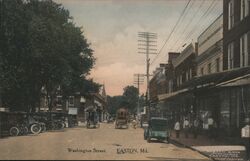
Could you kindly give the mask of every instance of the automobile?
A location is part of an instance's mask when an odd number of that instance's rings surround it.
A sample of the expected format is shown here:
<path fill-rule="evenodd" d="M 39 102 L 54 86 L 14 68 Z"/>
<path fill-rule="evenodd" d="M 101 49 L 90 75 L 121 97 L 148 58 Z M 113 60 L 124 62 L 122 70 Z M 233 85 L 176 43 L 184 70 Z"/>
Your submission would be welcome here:
<path fill-rule="evenodd" d="M 100 126 L 100 125 L 97 112 L 94 110 L 88 110 L 88 111 L 87 126 L 85 127 L 90 128 L 99 128 Z"/>
<path fill-rule="evenodd" d="M 165 118 L 155 117 L 151 117 L 153 118 L 150 118 L 148 125 L 149 126 L 144 129 L 144 139 L 148 141 L 146 142 L 151 142 L 151 139 L 156 139 L 160 141 L 165 141 L 169 142 L 170 132 L 170 126 L 168 124 L 168 120 Z"/>
<path fill-rule="evenodd" d="M 124 108 L 121 108 L 117 110 L 115 124 L 115 129 L 122 128 L 126 128 L 126 129 L 130 126 L 128 125 L 129 119 L 129 115 L 128 110 Z"/>

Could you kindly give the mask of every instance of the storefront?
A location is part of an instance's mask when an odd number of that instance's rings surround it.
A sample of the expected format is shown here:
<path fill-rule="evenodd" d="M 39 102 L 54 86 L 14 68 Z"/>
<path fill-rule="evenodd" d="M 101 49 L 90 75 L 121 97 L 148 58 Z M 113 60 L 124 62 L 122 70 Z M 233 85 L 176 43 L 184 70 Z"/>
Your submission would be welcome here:
<path fill-rule="evenodd" d="M 208 130 L 209 120 L 213 119 L 214 124 L 219 129 L 218 134 L 231 137 L 240 137 L 240 130 L 244 125 L 244 119 L 248 116 L 250 116 L 250 72 L 249 68 L 212 74 L 201 77 L 197 77 L 183 85 L 181 89 L 172 93 L 157 96 L 160 101 L 164 101 L 164 105 L 162 109 L 162 114 L 169 113 L 166 116 L 170 117 L 173 123 L 178 120 L 182 122 L 186 117 L 191 123 L 194 119 L 198 119 L 202 122 L 202 127 L 204 131 Z"/>

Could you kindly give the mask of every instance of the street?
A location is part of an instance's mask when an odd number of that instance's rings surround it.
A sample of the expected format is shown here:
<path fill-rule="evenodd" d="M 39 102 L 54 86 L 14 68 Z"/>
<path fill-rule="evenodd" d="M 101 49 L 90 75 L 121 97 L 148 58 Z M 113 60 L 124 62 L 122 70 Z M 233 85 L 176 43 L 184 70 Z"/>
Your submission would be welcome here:
<path fill-rule="evenodd" d="M 0 139 L 0 160 L 15 159 L 59 159 L 100 160 L 140 160 L 181 160 L 185 161 L 204 160 L 210 160 L 199 153 L 189 149 L 175 146 L 176 145 L 153 141 L 150 143 L 143 139 L 143 129 L 141 128 L 134 129 L 130 127 L 129 129 L 115 129 L 113 124 L 102 123 L 100 129 L 88 129 L 84 127 L 68 128 L 63 131 L 44 132 L 38 135 L 33 135 L 13 137 L 9 137 Z"/>

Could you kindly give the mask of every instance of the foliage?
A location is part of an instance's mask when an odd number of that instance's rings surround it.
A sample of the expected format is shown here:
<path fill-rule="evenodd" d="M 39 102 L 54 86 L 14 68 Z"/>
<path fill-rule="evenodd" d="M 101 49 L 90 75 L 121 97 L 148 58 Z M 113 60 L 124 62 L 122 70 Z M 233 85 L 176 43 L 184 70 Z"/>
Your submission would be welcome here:
<path fill-rule="evenodd" d="M 115 115 L 117 110 L 118 109 L 122 107 L 129 109 L 130 113 L 136 113 L 137 109 L 138 97 L 138 90 L 136 87 L 132 86 L 126 86 L 124 89 L 123 95 L 117 96 L 112 96 L 114 97 L 108 96 L 107 98 L 108 102 L 109 112 L 111 115 Z M 140 108 L 142 108 L 143 107 L 145 102 L 143 94 L 139 99 L 140 103 Z"/>
<path fill-rule="evenodd" d="M 1 8 L 0 49 L 0 79 L 2 91 L 2 99 L 4 105 L 15 110 L 26 110 L 33 109 L 39 103 L 41 94 L 41 88 L 44 86 L 47 92 L 47 96 L 53 99 L 55 96 L 56 90 L 60 84 L 65 95 L 81 90 L 81 92 L 98 91 L 100 86 L 91 80 L 87 80 L 86 78 L 94 64 L 95 60 L 93 56 L 93 51 L 84 36 L 80 27 L 76 27 L 71 18 L 68 10 L 64 9 L 61 5 L 55 3 L 50 0 L 41 1 L 37 0 L 2 0 L 0 2 Z M 50 108 L 53 106 L 50 102 Z"/>

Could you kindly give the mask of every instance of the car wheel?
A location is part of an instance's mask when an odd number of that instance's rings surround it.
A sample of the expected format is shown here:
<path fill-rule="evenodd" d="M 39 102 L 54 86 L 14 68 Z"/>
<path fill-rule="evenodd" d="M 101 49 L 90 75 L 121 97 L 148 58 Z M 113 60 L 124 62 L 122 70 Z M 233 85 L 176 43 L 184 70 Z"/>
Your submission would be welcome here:
<path fill-rule="evenodd" d="M 168 137 L 165 139 L 168 144 L 169 142 L 169 137 Z"/>
<path fill-rule="evenodd" d="M 41 128 L 40 124 L 33 124 L 32 126 L 31 124 L 30 131 L 34 134 L 39 134 L 41 132 Z"/>
<path fill-rule="evenodd" d="M 10 135 L 13 136 L 18 136 L 19 132 L 20 132 L 18 128 L 16 127 L 11 127 L 10 131 Z"/>
<path fill-rule="evenodd" d="M 148 144 L 149 143 L 151 142 L 151 138 L 149 136 L 147 139 Z"/>

